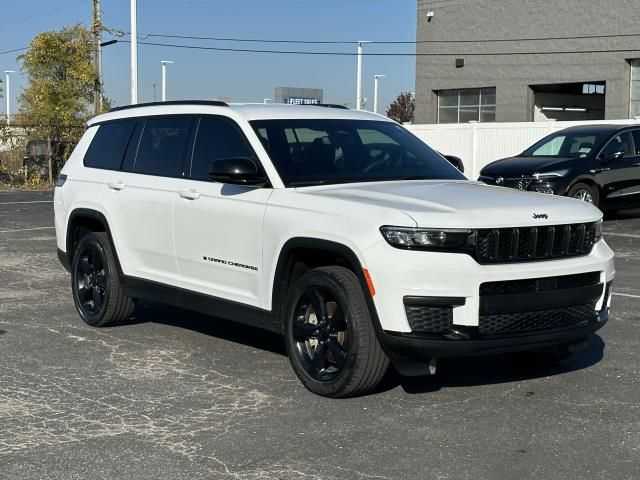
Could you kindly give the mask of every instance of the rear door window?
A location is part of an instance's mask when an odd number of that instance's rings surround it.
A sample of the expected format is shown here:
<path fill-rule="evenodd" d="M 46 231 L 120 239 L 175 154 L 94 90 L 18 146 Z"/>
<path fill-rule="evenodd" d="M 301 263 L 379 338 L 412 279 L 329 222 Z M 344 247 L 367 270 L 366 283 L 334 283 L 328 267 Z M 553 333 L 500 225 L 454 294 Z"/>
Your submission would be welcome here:
<path fill-rule="evenodd" d="M 93 168 L 116 170 L 120 170 L 124 156 L 134 128 L 136 124 L 136 120 L 123 120 L 100 125 L 88 149 L 84 159 L 85 166 Z"/>
<path fill-rule="evenodd" d="M 255 160 L 254 153 L 238 126 L 231 121 L 222 117 L 211 117 L 201 118 L 194 147 L 190 178 L 194 180 L 210 181 L 211 163 L 216 160 L 234 158 L 249 158 Z M 261 135 L 260 139 L 268 150 L 268 139 Z"/>
<path fill-rule="evenodd" d="M 194 124 L 194 118 L 189 116 L 180 116 L 178 117 L 161 117 L 149 118 L 146 122 L 139 145 L 134 169 L 135 173 L 172 177 L 182 176 L 185 157 L 190 139 L 192 128 Z"/>

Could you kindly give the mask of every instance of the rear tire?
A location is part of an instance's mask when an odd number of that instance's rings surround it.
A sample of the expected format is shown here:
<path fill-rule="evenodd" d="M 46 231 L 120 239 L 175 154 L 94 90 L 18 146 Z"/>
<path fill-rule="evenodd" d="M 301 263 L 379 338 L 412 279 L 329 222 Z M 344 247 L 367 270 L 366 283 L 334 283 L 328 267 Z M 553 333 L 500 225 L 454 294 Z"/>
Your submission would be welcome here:
<path fill-rule="evenodd" d="M 306 273 L 294 284 L 287 303 L 285 323 L 285 342 L 291 364 L 296 374 L 305 387 L 312 392 L 322 396 L 336 398 L 359 395 L 369 392 L 379 384 L 388 369 L 389 360 L 378 342 L 369 310 L 360 284 L 354 272 L 342 267 L 332 266 L 317 268 Z"/>
<path fill-rule="evenodd" d="M 74 252 L 71 265 L 72 279 L 72 289 L 75 306 L 81 318 L 88 324 L 95 327 L 107 327 L 123 323 L 131 317 L 135 307 L 134 300 L 124 294 L 121 286 L 113 250 L 106 233 L 102 232 L 91 232 L 80 239 Z"/>
<path fill-rule="evenodd" d="M 592 204 L 597 207 L 601 206 L 600 205 L 600 199 L 599 190 L 592 185 L 584 183 L 578 183 L 569 190 L 567 197 L 578 199 Z"/>

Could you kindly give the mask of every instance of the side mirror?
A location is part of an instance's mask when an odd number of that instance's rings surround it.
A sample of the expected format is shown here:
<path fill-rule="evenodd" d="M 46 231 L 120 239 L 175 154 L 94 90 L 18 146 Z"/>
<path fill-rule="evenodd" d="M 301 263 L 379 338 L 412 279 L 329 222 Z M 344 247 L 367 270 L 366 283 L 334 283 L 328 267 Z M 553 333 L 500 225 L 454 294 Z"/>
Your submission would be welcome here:
<path fill-rule="evenodd" d="M 268 180 L 259 170 L 258 166 L 252 159 L 243 157 L 233 158 L 220 159 L 212 161 L 209 175 L 212 180 L 222 183 L 251 186 L 263 186 L 267 184 Z"/>
<path fill-rule="evenodd" d="M 620 152 L 617 152 L 606 155 L 601 154 L 599 157 L 600 160 L 606 163 L 609 163 L 620 159 L 624 157 L 624 152 L 622 151 L 618 151 Z"/>
<path fill-rule="evenodd" d="M 446 159 L 455 167 L 461 172 L 464 173 L 464 165 L 461 159 L 458 157 L 451 155 L 443 155 L 445 159 Z"/>

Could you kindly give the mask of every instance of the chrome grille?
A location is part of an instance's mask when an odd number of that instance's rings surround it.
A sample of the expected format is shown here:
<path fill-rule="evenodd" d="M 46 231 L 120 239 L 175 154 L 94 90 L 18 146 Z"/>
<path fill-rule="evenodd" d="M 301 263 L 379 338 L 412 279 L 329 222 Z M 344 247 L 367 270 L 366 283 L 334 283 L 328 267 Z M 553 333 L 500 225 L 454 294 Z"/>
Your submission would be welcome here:
<path fill-rule="evenodd" d="M 524 177 L 520 178 L 509 178 L 505 179 L 501 186 L 503 186 L 520 190 L 526 190 L 532 182 L 534 178 L 528 177 Z"/>

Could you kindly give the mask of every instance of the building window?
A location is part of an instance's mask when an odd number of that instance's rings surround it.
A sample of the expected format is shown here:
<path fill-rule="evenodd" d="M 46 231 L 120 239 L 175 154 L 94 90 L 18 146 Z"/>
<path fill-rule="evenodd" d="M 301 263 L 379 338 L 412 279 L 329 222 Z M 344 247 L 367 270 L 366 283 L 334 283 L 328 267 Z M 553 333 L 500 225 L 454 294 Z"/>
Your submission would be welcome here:
<path fill-rule="evenodd" d="M 471 121 L 486 122 L 494 122 L 496 113 L 496 87 L 491 88 L 448 90 L 442 90 L 437 92 L 438 100 L 438 123 L 466 123 Z"/>
<path fill-rule="evenodd" d="M 635 59 L 630 61 L 631 67 L 630 90 L 630 97 L 629 118 L 634 118 L 640 115 L 640 59 Z"/>

